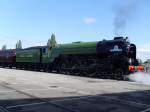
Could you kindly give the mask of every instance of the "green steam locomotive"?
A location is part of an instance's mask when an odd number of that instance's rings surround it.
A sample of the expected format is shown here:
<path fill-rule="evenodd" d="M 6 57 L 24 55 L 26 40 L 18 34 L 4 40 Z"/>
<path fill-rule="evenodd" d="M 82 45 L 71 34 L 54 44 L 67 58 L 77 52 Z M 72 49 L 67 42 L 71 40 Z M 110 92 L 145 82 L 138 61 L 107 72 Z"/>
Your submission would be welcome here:
<path fill-rule="evenodd" d="M 135 71 L 136 66 L 140 72 L 143 68 L 144 67 L 140 66 L 136 58 L 136 47 L 135 45 L 130 43 L 127 38 L 120 37 L 116 37 L 112 40 L 106 40 L 95 42 L 75 42 L 68 44 L 59 44 L 55 47 L 51 46 L 39 46 L 27 48 L 25 49 L 0 51 L 0 66 L 5 67 L 10 67 L 10 68 L 14 67 L 19 69 L 23 69 L 41 71 L 54 72 L 82 76 L 99 77 L 103 77 L 119 79 L 123 79 L 129 74 L 134 71 Z"/>

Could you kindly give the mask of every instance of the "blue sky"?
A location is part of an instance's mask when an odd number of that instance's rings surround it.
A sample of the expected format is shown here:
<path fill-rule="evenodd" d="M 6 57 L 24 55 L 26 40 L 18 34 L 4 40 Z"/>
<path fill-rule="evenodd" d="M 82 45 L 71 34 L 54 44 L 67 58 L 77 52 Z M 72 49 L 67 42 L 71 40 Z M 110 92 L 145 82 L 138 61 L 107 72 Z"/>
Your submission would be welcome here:
<path fill-rule="evenodd" d="M 112 39 L 115 35 L 114 30 L 114 18 L 116 17 L 118 9 L 122 8 L 129 11 L 127 11 L 127 17 L 125 21 L 126 24 L 123 29 L 121 35 L 129 37 L 130 41 L 136 44 L 138 48 L 138 56 L 141 58 L 150 58 L 150 37 L 149 39 L 150 33 L 149 29 L 150 25 L 150 6 L 149 8 L 150 2 L 147 0 L 0 0 L 0 38 L 1 46 L 6 43 L 8 48 L 14 48 L 17 40 L 22 39 L 23 47 L 27 47 L 35 45 L 43 45 L 47 43 L 48 37 L 49 39 L 52 33 L 56 34 L 56 38 L 58 43 L 65 43 L 79 41 L 98 41 L 104 38 L 108 39 Z M 132 8 L 130 9 L 123 4 L 131 4 Z"/>

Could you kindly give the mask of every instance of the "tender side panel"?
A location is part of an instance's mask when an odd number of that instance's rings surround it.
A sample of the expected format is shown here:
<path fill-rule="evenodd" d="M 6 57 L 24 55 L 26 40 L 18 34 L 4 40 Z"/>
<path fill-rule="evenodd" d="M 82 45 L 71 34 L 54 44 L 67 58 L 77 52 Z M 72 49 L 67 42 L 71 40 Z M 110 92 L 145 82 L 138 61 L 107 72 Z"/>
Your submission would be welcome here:
<path fill-rule="evenodd" d="M 16 62 L 23 62 L 36 63 L 40 63 L 40 59 L 41 61 L 40 56 L 40 49 L 25 49 L 23 50 L 17 50 L 16 53 Z"/>

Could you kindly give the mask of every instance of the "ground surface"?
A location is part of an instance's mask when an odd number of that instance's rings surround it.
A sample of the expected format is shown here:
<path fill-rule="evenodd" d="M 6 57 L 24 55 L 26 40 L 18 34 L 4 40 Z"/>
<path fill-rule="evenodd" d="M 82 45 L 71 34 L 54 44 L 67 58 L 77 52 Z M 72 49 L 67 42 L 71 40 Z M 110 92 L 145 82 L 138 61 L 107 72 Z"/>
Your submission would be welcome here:
<path fill-rule="evenodd" d="M 150 86 L 140 84 L 132 82 L 122 81 L 109 80 L 99 79 L 95 79 L 79 77 L 56 74 L 37 72 L 18 70 L 4 69 L 0 68 L 0 112 L 150 112 Z"/>

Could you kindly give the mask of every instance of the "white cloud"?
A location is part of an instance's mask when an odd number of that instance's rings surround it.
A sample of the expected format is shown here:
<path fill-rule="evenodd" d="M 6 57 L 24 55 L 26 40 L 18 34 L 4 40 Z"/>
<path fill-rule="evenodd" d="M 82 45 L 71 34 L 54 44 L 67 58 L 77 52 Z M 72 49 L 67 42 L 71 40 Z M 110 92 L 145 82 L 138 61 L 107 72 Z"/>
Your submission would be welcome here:
<path fill-rule="evenodd" d="M 18 39 L 12 36 L 13 37 L 6 36 L 2 36 L 4 37 L 0 36 L 0 43 L 1 41 L 0 46 L 0 50 L 2 46 L 5 45 L 7 46 L 7 49 L 13 48 L 11 49 L 15 48 L 15 45 L 18 40 Z"/>
<path fill-rule="evenodd" d="M 143 45 L 138 45 L 137 48 L 138 51 L 145 52 L 150 52 L 150 43 L 147 43 Z"/>
<path fill-rule="evenodd" d="M 15 47 L 15 45 L 19 39 L 20 41 L 21 39 L 22 43 L 23 48 L 34 46 L 39 46 L 46 45 L 46 42 L 44 41 L 40 41 L 30 38 L 19 38 L 12 36 L 0 36 L 0 43 L 1 41 L 0 46 L 0 50 L 2 46 L 5 45 L 7 46 L 7 49 L 14 49 Z"/>
<path fill-rule="evenodd" d="M 139 58 L 143 60 L 144 62 L 146 59 L 150 59 L 150 44 L 146 44 L 142 45 L 138 45 L 137 48 L 137 58 Z"/>
<path fill-rule="evenodd" d="M 141 52 L 143 51 L 138 51 L 137 53 L 137 57 L 138 59 L 142 59 L 142 61 L 147 61 L 145 60 L 150 59 L 150 52 L 145 51 Z"/>
<path fill-rule="evenodd" d="M 96 19 L 92 17 L 88 17 L 84 18 L 84 23 L 88 24 L 92 24 L 96 22 Z"/>

